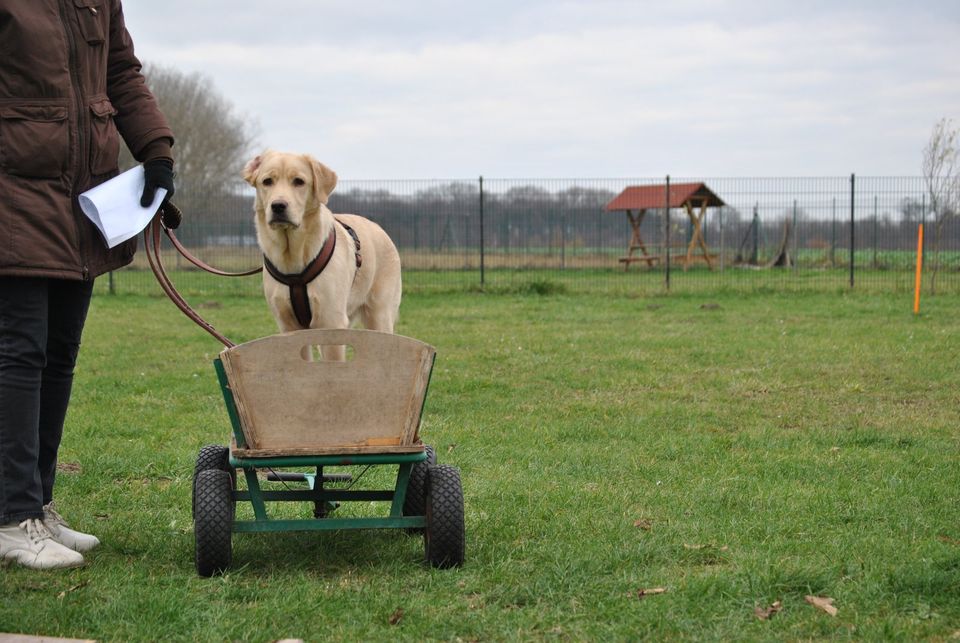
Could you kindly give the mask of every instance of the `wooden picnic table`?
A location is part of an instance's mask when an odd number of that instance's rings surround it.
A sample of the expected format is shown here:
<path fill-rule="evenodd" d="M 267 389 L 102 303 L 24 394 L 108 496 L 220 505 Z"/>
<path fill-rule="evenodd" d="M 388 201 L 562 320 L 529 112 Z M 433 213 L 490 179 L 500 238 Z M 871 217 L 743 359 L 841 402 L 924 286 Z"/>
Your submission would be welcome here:
<path fill-rule="evenodd" d="M 662 209 L 683 208 L 691 221 L 692 233 L 684 254 L 678 258 L 686 270 L 693 261 L 703 260 L 712 271 L 716 255 L 710 253 L 703 232 L 703 224 L 708 208 L 724 206 L 724 202 L 703 183 L 670 184 L 668 194 L 666 184 L 627 187 L 605 207 L 606 211 L 622 211 L 626 213 L 632 232 L 626 255 L 619 258 L 618 262 L 623 264 L 626 271 L 632 263 L 645 262 L 649 268 L 665 260 L 665 255 L 650 255 L 641 234 L 641 226 L 646 212 L 651 209 Z"/>

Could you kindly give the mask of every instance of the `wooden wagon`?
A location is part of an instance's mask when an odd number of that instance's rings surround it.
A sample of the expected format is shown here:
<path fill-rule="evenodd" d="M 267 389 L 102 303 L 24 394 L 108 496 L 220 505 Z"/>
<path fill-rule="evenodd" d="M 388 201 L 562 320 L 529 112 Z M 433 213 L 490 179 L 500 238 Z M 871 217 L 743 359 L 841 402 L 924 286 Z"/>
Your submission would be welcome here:
<path fill-rule="evenodd" d="M 361 330 L 324 330 L 310 329 L 271 336 L 226 348 L 214 362 L 234 432 L 230 446 L 211 445 L 201 448 L 195 465 L 193 493 L 197 572 L 205 577 L 225 570 L 232 562 L 232 533 L 396 528 L 423 534 L 426 560 L 435 567 L 459 566 L 464 560 L 464 505 L 459 470 L 449 465 L 437 465 L 435 451 L 420 440 L 419 427 L 435 356 L 434 348 L 418 340 L 391 334 Z M 324 472 L 325 467 L 397 465 L 397 475 L 392 489 L 353 489 L 360 475 Z M 332 517 L 333 510 L 348 502 L 388 502 L 387 515 Z M 305 502 L 312 506 L 312 517 L 276 518 L 268 513 L 267 502 Z M 253 519 L 237 519 L 236 504 L 245 501 L 252 503 Z M 325 359 L 324 354 L 345 353 L 346 360 Z M 237 488 L 240 471 L 246 488 Z M 304 471 L 281 471 L 285 468 L 309 469 Z"/>

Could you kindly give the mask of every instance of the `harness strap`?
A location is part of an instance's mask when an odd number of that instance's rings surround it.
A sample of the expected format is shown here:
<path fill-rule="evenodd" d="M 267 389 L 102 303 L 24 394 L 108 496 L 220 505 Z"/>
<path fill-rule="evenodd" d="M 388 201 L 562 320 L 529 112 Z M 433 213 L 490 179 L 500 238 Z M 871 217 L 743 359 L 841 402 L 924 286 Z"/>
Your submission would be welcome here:
<path fill-rule="evenodd" d="M 301 273 L 294 275 L 283 273 L 271 263 L 267 257 L 263 257 L 264 267 L 272 277 L 289 288 L 291 304 L 298 322 L 303 329 L 309 328 L 312 315 L 307 289 L 307 285 L 323 271 L 329 262 L 336 246 L 336 230 L 332 228 L 318 255 L 306 267 Z M 358 271 L 362 264 L 362 258 L 360 250 L 360 240 L 353 228 L 339 220 L 335 219 L 349 234 L 354 239 L 356 267 Z"/>
<path fill-rule="evenodd" d="M 362 265 L 362 258 L 359 238 L 353 228 L 339 220 L 335 220 L 343 226 L 353 239 L 355 244 L 355 260 L 357 271 Z"/>
<path fill-rule="evenodd" d="M 332 228 L 319 253 L 306 267 L 301 273 L 292 275 L 280 272 L 265 255 L 263 259 L 264 265 L 268 273 L 276 280 L 289 287 L 291 302 L 297 320 L 301 327 L 305 329 L 309 327 L 312 316 L 307 290 L 307 285 L 322 272 L 332 257 L 336 244 L 336 230 Z"/>

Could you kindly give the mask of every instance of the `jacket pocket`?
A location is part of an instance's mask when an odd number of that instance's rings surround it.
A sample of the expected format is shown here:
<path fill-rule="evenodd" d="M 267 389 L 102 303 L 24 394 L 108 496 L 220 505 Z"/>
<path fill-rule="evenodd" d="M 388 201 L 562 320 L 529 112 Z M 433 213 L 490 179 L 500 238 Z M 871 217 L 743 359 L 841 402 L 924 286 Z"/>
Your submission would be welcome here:
<path fill-rule="evenodd" d="M 0 108 L 0 165 L 8 174 L 32 178 L 59 178 L 65 171 L 69 158 L 69 137 L 67 108 L 63 106 L 37 105 L 20 105 Z"/>
<path fill-rule="evenodd" d="M 91 149 L 90 170 L 92 175 L 99 175 L 115 171 L 118 167 L 118 162 L 120 147 L 120 140 L 118 131 L 114 122 L 114 115 L 118 112 L 107 98 L 93 100 L 89 107 L 92 113 L 91 122 Z"/>
<path fill-rule="evenodd" d="M 74 0 L 74 3 L 82 35 L 88 44 L 94 45 L 101 44 L 105 41 L 105 32 L 104 23 L 108 18 L 103 0 Z"/>

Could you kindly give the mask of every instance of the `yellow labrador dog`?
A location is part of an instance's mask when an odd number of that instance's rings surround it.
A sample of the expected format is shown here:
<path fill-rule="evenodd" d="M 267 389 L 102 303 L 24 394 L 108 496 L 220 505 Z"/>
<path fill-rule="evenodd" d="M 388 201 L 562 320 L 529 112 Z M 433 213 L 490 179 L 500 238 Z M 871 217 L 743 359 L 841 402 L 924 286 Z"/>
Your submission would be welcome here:
<path fill-rule="evenodd" d="M 401 300 L 401 265 L 397 249 L 383 229 L 372 221 L 352 214 L 333 214 L 326 205 L 337 182 L 336 173 L 309 155 L 267 151 L 247 162 L 242 177 L 256 189 L 255 220 L 258 242 L 264 256 L 263 292 L 282 332 L 306 328 L 347 328 L 358 320 L 368 329 L 393 333 Z M 325 359 L 343 359 L 342 347 L 329 355 L 325 347 Z"/>

